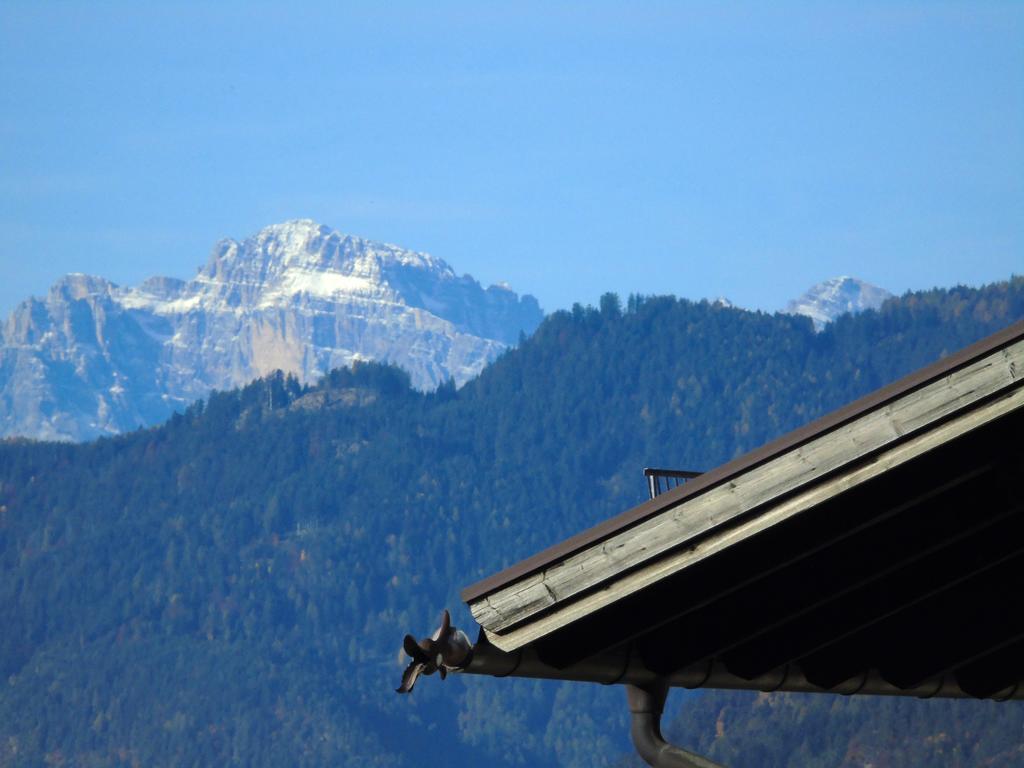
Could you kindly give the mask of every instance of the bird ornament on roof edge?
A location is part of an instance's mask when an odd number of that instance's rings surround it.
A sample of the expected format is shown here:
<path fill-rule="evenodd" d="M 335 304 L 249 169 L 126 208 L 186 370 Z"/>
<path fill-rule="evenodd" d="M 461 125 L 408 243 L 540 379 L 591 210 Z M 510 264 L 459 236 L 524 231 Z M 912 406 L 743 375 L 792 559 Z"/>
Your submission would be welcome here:
<path fill-rule="evenodd" d="M 448 610 L 444 610 L 440 626 L 431 637 L 416 641 L 412 635 L 408 634 L 404 637 L 403 648 L 412 661 L 404 671 L 400 687 L 396 689 L 397 693 L 410 693 L 420 675 L 431 675 L 438 671 L 444 680 L 449 670 L 464 668 L 468 664 L 472 651 L 472 646 L 466 634 L 452 625 Z"/>

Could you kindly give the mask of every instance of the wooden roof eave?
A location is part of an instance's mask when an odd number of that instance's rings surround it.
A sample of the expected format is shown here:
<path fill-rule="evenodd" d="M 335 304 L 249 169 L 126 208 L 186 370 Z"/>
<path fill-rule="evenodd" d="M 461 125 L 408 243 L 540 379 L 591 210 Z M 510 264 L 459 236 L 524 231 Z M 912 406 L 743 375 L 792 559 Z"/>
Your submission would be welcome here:
<path fill-rule="evenodd" d="M 945 368 L 934 366 L 889 388 L 886 397 L 871 396 L 817 423 L 817 430 L 794 439 L 788 435 L 771 445 L 782 447 L 766 457 L 762 448 L 756 461 L 737 460 L 740 470 L 698 485 L 669 494 L 652 513 L 652 501 L 616 519 L 620 523 L 586 539 L 575 536 L 563 553 L 550 549 L 536 569 L 519 566 L 466 590 L 463 595 L 491 643 L 503 650 L 512 651 L 632 594 L 735 543 L 812 508 L 834 496 L 1024 405 L 1024 323 L 1020 323 L 946 361 Z"/>

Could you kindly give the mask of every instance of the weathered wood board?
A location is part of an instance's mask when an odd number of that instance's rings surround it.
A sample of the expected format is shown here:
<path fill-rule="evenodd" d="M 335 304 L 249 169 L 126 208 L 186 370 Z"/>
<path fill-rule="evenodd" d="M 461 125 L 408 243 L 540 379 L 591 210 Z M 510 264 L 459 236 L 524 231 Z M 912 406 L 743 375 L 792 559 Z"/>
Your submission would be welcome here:
<path fill-rule="evenodd" d="M 472 612 L 496 647 L 512 650 L 638 590 L 692 563 L 823 501 L 1024 404 L 1024 341 L 1017 342 L 839 427 L 680 504 L 469 604 Z M 743 517 L 755 509 L 765 510 L 755 517 Z M 786 501 L 770 506 L 784 496 Z"/>

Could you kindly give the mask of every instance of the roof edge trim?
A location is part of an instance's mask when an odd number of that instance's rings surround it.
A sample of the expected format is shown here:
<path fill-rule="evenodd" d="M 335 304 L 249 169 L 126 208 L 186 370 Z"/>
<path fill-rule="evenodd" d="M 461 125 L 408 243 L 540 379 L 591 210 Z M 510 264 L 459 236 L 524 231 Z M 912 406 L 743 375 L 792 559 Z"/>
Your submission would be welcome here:
<path fill-rule="evenodd" d="M 1024 319 L 945 358 L 900 379 L 738 458 L 706 473 L 684 485 L 601 523 L 462 590 L 461 597 L 466 603 L 475 603 L 485 596 L 511 585 L 600 541 L 671 509 L 815 439 L 826 435 L 873 411 L 881 408 L 1024 339 Z"/>
<path fill-rule="evenodd" d="M 593 589 L 541 607 L 527 606 L 514 620 L 495 632 L 491 627 L 500 626 L 493 621 L 494 608 L 489 598 L 471 604 L 471 611 L 493 645 L 507 652 L 515 650 L 659 581 L 736 543 L 806 511 L 889 470 L 1007 414 L 1024 408 L 1024 386 L 1014 386 L 1010 392 L 904 441 L 898 443 L 866 461 L 856 463 L 837 475 L 813 484 L 781 502 L 769 505 L 766 511 L 753 517 L 745 516 L 711 533 L 693 545 L 688 543 L 649 560 L 630 571 L 610 574 Z"/>

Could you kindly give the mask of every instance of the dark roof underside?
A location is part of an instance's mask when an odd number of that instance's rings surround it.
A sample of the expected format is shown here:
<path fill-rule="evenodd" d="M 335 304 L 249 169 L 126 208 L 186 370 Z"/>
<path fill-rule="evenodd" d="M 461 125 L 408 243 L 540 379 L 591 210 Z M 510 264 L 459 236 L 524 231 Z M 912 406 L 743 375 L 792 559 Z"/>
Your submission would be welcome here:
<path fill-rule="evenodd" d="M 607 652 L 638 654 L 647 668 L 663 676 L 698 663 L 712 662 L 749 681 L 788 665 L 816 686 L 827 690 L 857 675 L 873 672 L 900 689 L 911 689 L 939 674 L 952 675 L 965 694 L 986 698 L 1024 681 L 1024 464 L 1024 411 L 1018 409 L 787 521 L 728 548 L 634 594 L 567 625 L 531 644 L 544 663 L 561 668 Z"/>
<path fill-rule="evenodd" d="M 617 532 L 658 514 L 687 498 L 695 496 L 705 491 L 833 430 L 932 382 L 942 378 L 992 352 L 1024 338 L 1024 321 L 1020 321 L 966 348 L 932 364 L 738 458 L 652 500 L 597 525 L 463 589 L 461 595 L 463 600 L 470 602 L 562 559 Z"/>

